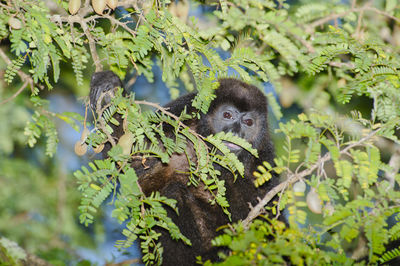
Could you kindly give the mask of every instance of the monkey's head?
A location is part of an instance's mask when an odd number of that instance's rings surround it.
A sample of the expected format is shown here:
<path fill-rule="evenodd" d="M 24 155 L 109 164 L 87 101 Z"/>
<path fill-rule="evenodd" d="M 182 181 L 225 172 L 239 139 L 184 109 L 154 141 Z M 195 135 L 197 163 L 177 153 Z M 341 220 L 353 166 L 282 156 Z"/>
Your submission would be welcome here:
<path fill-rule="evenodd" d="M 256 87 L 234 79 L 228 78 L 219 80 L 220 86 L 216 91 L 216 97 L 211 104 L 208 112 L 200 121 L 198 130 L 200 134 L 207 136 L 208 135 L 217 133 L 221 131 L 230 132 L 246 140 L 256 148 L 259 152 L 266 149 L 274 153 L 269 138 L 269 133 L 267 119 L 267 100 L 264 94 Z M 227 142 L 226 145 L 232 152 L 238 153 L 242 151 L 242 148 L 232 143 Z"/>

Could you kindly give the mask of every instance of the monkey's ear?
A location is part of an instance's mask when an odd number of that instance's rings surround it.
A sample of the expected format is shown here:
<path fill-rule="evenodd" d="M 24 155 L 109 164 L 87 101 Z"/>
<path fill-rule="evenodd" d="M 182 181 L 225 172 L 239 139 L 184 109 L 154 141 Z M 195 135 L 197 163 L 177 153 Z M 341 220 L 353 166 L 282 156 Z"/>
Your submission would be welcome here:
<path fill-rule="evenodd" d="M 89 96 L 91 108 L 94 110 L 96 110 L 98 100 L 103 92 L 108 92 L 109 90 L 111 94 L 105 95 L 103 99 L 101 104 L 104 105 L 108 104 L 111 100 L 112 95 L 112 90 L 117 87 L 122 87 L 123 85 L 121 81 L 117 75 L 111 71 L 104 71 L 100 72 L 96 72 L 92 75 L 90 87 L 90 92 Z"/>

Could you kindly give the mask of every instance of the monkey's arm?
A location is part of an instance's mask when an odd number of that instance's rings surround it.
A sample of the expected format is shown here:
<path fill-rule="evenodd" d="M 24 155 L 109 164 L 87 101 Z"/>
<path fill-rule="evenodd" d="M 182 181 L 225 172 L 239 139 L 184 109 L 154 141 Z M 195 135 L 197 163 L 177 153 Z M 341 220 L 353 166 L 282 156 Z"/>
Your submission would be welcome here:
<path fill-rule="evenodd" d="M 163 164 L 158 158 L 137 156 L 131 158 L 130 163 L 137 173 L 141 185 L 146 195 L 153 191 L 160 191 L 162 187 L 166 185 L 173 178 L 177 171 L 186 172 L 188 171 L 188 166 L 187 159 L 184 155 L 173 154 L 170 159 L 170 164 Z M 90 105 L 95 112 L 99 108 L 98 103 L 103 107 L 109 103 L 113 95 L 113 90 L 117 87 L 122 87 L 123 85 L 121 81 L 117 75 L 111 71 L 104 71 L 94 73 L 91 80 L 90 95 Z M 195 95 L 195 92 L 181 97 L 176 100 L 169 103 L 163 108 L 165 108 L 174 115 L 179 116 L 186 106 L 191 104 L 191 102 Z M 113 128 L 112 138 L 117 141 L 124 133 L 122 120 L 122 116 L 118 113 L 113 116 L 119 122 L 120 122 L 118 126 L 112 124 L 108 124 Z M 111 149 L 111 144 L 107 143 L 105 148 L 103 151 L 103 156 L 108 157 L 107 152 Z M 184 184 L 188 181 L 186 180 L 182 180 Z M 164 130 L 169 131 L 167 126 Z M 124 90 L 125 94 L 126 96 L 126 90 Z"/>
<path fill-rule="evenodd" d="M 160 191 L 165 184 L 171 177 L 171 172 L 168 165 L 162 163 L 159 159 L 155 158 L 136 158 L 138 159 L 133 159 L 131 163 L 131 167 L 135 169 L 136 174 L 137 174 L 140 186 L 145 195 L 150 195 L 150 193 L 156 191 Z"/>
<path fill-rule="evenodd" d="M 117 87 L 123 88 L 123 83 L 115 73 L 111 71 L 103 71 L 101 72 L 96 72 L 92 75 L 90 87 L 90 95 L 89 93 L 90 104 L 93 110 L 96 110 L 97 103 L 102 93 L 111 91 Z M 189 109 L 187 112 L 194 110 L 191 103 L 196 94 L 197 93 L 189 93 L 189 94 L 182 96 L 175 100 L 170 102 L 164 106 L 168 111 L 177 116 L 179 116 L 185 107 Z M 101 104 L 103 106 L 109 103 L 112 95 L 112 92 L 111 95 L 105 95 L 103 99 Z M 126 91 L 124 88 L 124 95 L 126 95 Z"/>

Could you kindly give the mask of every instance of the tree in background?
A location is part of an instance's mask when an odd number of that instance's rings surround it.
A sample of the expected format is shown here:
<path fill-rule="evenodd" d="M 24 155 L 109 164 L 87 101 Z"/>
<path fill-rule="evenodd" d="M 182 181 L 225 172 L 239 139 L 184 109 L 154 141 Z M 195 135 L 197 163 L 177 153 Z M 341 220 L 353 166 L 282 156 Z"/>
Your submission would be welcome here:
<path fill-rule="evenodd" d="M 291 262 L 295 264 L 351 264 L 362 261 L 372 264 L 382 263 L 400 255 L 399 247 L 386 251 L 387 243 L 400 239 L 399 147 L 400 98 L 399 87 L 400 8 L 398 1 L 254 1 L 250 0 L 191 2 L 185 1 L 56 1 L 0 1 L 0 52 L 2 81 L 0 85 L 0 113 L 2 124 L 0 128 L 0 199 L 0 234 L 17 242 L 28 251 L 59 262 L 89 238 L 75 221 L 79 209 L 79 221 L 86 226 L 94 222 L 103 203 L 111 196 L 114 208 L 111 216 L 127 226 L 122 232 L 125 237 L 116 243 L 121 247 L 129 247 L 138 238 L 146 239 L 141 245 L 144 263 L 160 263 L 163 254 L 154 228 L 169 222 L 162 206 L 174 206 L 174 202 L 157 194 L 145 198 L 137 183 L 135 172 L 127 166 L 123 150 L 115 146 L 107 160 L 96 160 L 76 171 L 72 180 L 66 166 L 67 159 L 59 156 L 57 123 L 67 123 L 77 131 L 84 126 L 75 150 L 80 155 L 97 152 L 108 139 L 113 144 L 107 123 L 113 123 L 112 114 L 134 112 L 138 115 L 128 117 L 130 123 L 138 125 L 131 133 L 138 139 L 158 133 L 154 123 L 164 122 L 176 127 L 176 142 L 161 142 L 168 152 L 164 152 L 155 145 L 145 150 L 168 162 L 169 154 L 182 149 L 182 140 L 196 142 L 197 137 L 179 122 L 187 116 L 172 117 L 156 104 L 116 96 L 107 110 L 98 110 L 94 126 L 87 121 L 87 116 L 49 106 L 49 100 L 58 90 L 79 97 L 88 95 L 88 78 L 92 72 L 109 68 L 122 77 L 129 73 L 128 83 L 141 76 L 153 83 L 155 65 L 161 69 L 163 79 L 173 99 L 179 96 L 181 87 L 199 92 L 193 103 L 199 113 L 207 111 L 217 78 L 232 72 L 243 80 L 261 87 L 268 81 L 273 85 L 274 92 L 266 92 L 273 113 L 279 124 L 275 129 L 277 154 L 274 167 L 265 162 L 256 173 L 256 186 L 266 183 L 274 172 L 281 175 L 282 183 L 269 192 L 250 212 L 246 220 L 228 227 L 212 244 L 230 248 L 230 254 L 220 254 L 228 266 L 234 263 L 242 265 Z M 221 150 L 223 139 L 246 146 L 245 141 L 234 139 L 226 133 L 205 138 L 196 148 L 197 162 L 192 166 L 189 183 L 202 182 L 215 196 L 215 202 L 229 214 L 229 203 L 225 200 L 224 190 L 213 165 L 206 142 Z M 279 217 L 285 208 L 290 227 L 275 219 L 256 219 L 265 213 L 265 207 L 277 195 L 278 199 L 268 211 Z M 221 163 L 230 168 L 238 179 L 243 174 L 243 165 L 230 152 Z M 167 227 L 174 238 L 186 239 L 172 223 Z M 161 110 L 160 116 L 151 111 L 141 111 L 145 104 Z M 141 142 L 136 140 L 131 150 L 143 154 Z M 197 17 L 193 16 L 194 10 L 205 10 Z M 16 259 L 6 252 L 10 260 Z"/>

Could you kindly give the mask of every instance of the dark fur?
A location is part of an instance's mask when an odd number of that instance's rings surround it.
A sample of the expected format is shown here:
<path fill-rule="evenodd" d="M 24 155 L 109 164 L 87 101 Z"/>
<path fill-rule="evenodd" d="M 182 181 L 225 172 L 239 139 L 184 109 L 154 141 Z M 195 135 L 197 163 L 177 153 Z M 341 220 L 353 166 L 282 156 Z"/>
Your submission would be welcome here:
<path fill-rule="evenodd" d="M 181 241 L 172 240 L 167 231 L 162 231 L 161 242 L 164 248 L 163 265 L 195 265 L 195 257 L 200 255 L 205 259 L 217 259 L 217 249 L 213 247 L 210 242 L 217 234 L 216 229 L 230 222 L 219 206 L 209 204 L 210 195 L 200 187 L 187 186 L 188 178 L 180 172 L 188 169 L 185 155 L 179 154 L 173 154 L 168 165 L 163 164 L 155 158 L 148 159 L 145 164 L 152 167 L 144 167 L 141 161 L 133 160 L 132 165 L 138 174 L 140 185 L 146 195 L 156 190 L 166 197 L 176 199 L 179 210 L 179 217 L 173 210 L 168 210 L 169 215 L 180 229 L 182 233 L 192 241 L 192 246 L 187 246 Z M 238 178 L 234 183 L 232 174 L 224 169 L 219 169 L 222 173 L 220 178 L 226 181 L 226 195 L 231 207 L 232 223 L 245 218 L 249 211 L 249 204 L 255 205 L 262 196 L 277 184 L 279 178 L 275 177 L 260 188 L 255 188 L 252 173 L 264 160 L 273 164 L 274 149 L 270 140 L 267 119 L 267 100 L 263 93 L 255 87 L 234 79 L 220 79 L 220 87 L 216 91 L 216 98 L 211 104 L 208 114 L 202 115 L 200 120 L 190 120 L 185 123 L 201 135 L 205 136 L 216 133 L 210 123 L 216 109 L 222 104 L 231 104 L 242 112 L 256 111 L 260 118 L 257 135 L 248 140 L 258 151 L 259 159 L 254 157 L 246 151 L 242 150 L 237 154 L 239 159 L 244 163 L 246 171 L 244 178 Z M 191 93 L 175 100 L 166 105 L 173 114 L 179 115 L 186 106 L 188 114 L 194 110 L 191 103 L 196 93 Z M 90 97 L 92 102 L 96 100 L 97 90 L 113 87 L 106 84 L 109 80 L 115 81 L 115 77 L 110 77 L 107 71 L 107 79 L 103 78 L 101 72 L 95 74 L 92 78 Z M 117 138 L 122 135 L 120 127 L 113 136 Z M 188 146 L 189 154 L 192 148 Z"/>

